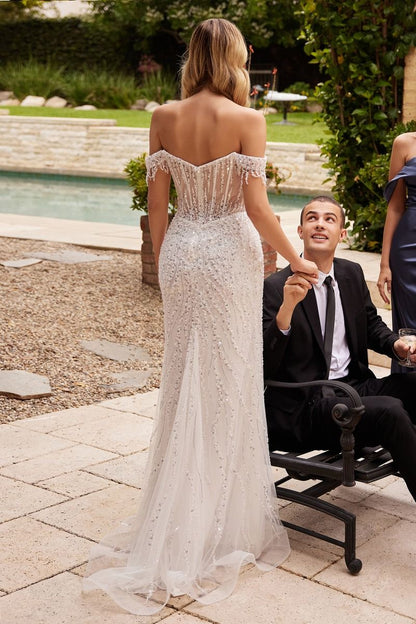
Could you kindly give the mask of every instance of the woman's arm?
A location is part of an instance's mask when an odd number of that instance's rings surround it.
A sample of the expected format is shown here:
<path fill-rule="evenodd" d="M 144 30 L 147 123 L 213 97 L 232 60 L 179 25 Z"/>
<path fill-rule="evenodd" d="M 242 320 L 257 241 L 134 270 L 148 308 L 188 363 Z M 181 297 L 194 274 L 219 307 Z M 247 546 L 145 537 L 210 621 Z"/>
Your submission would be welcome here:
<path fill-rule="evenodd" d="M 406 191 L 404 180 L 399 180 L 388 205 L 384 227 L 381 258 L 380 265 L 380 272 L 377 284 L 382 299 L 388 304 L 391 302 L 389 298 L 391 291 L 391 271 L 389 261 L 391 247 L 393 235 L 405 209 Z M 401 170 L 407 159 L 409 143 L 408 138 L 405 134 L 399 136 L 394 140 L 392 150 L 390 162 L 389 181 Z"/>
<path fill-rule="evenodd" d="M 319 275 L 315 264 L 300 257 L 284 233 L 269 203 L 266 189 L 261 179 L 249 176 L 248 183 L 244 185 L 244 200 L 247 213 L 261 236 L 280 254 L 289 262 L 293 271 L 307 274 L 315 278 Z M 251 118 L 242 125 L 244 131 L 241 141 L 242 154 L 263 157 L 265 153 L 266 139 L 266 124 L 263 116 L 250 109 Z"/>
<path fill-rule="evenodd" d="M 156 267 L 158 267 L 158 263 L 160 251 L 168 225 L 168 215 L 169 195 L 171 176 L 163 171 L 159 169 L 155 176 L 154 180 L 149 180 L 148 187 L 148 208 L 150 232 L 155 259 Z M 152 115 L 149 137 L 149 149 L 150 155 L 163 148 L 162 144 L 159 138 L 159 131 L 161 126 L 163 126 L 163 114 L 161 115 L 158 109 Z"/>

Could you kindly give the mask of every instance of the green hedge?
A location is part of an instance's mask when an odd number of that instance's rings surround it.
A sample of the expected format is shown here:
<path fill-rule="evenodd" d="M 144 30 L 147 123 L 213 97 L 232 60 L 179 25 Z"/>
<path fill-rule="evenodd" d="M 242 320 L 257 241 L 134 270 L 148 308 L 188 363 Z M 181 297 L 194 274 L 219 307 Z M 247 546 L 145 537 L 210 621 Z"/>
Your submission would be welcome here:
<path fill-rule="evenodd" d="M 23 20 L 0 23 L 0 64 L 32 59 L 42 63 L 52 62 L 55 64 L 69 68 L 95 67 L 104 67 L 111 70 L 123 69 L 125 72 L 134 71 L 136 59 L 132 58 L 129 49 L 129 42 L 108 31 L 96 23 L 75 18 L 49 19 L 30 18 Z"/>

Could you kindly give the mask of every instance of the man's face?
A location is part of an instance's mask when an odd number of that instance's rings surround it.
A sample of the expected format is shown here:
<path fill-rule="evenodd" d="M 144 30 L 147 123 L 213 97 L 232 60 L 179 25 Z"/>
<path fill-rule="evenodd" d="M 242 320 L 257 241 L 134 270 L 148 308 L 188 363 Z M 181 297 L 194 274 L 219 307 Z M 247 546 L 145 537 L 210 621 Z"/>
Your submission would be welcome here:
<path fill-rule="evenodd" d="M 324 252 L 326 254 L 333 254 L 339 242 L 343 240 L 346 235 L 346 231 L 342 226 L 342 217 L 339 207 L 329 202 L 313 202 L 305 208 L 304 212 L 302 225 L 298 227 L 298 233 L 300 237 L 304 242 L 304 249 L 306 253 L 313 254 Z"/>

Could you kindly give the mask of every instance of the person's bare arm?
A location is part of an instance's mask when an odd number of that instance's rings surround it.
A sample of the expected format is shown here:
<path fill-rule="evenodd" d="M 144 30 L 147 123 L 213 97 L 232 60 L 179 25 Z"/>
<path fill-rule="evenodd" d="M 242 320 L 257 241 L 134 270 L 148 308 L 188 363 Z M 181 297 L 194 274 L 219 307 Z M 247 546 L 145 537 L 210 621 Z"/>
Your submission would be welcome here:
<path fill-rule="evenodd" d="M 148 189 L 148 203 L 149 225 L 156 265 L 158 265 L 160 250 L 162 244 L 166 233 L 168 222 L 168 214 L 169 194 L 171 175 L 159 170 L 156 174 L 154 180 L 149 180 Z M 152 118 L 149 135 L 149 150 L 151 155 L 163 147 L 159 138 L 159 130 L 163 123 L 163 115 L 160 115 L 160 111 L 154 111 Z"/>
<path fill-rule="evenodd" d="M 284 233 L 269 203 L 265 186 L 260 178 L 249 176 L 248 183 L 244 183 L 244 197 L 247 214 L 262 237 L 290 263 L 293 271 L 303 272 L 316 279 L 317 275 L 317 269 L 315 264 L 300 257 Z M 250 109 L 251 118 L 244 121 L 244 130 L 241 142 L 242 153 L 247 155 L 263 157 L 265 152 L 266 138 L 266 127 L 264 117 L 260 114 Z M 244 111 L 248 118 L 248 111 Z"/>
<path fill-rule="evenodd" d="M 391 272 L 389 260 L 393 235 L 405 209 L 406 190 L 404 180 L 399 180 L 388 205 L 384 227 L 379 277 L 377 283 L 378 289 L 383 300 L 388 304 L 390 303 L 391 285 Z M 389 180 L 393 178 L 401 169 L 405 163 L 408 157 L 409 141 L 405 134 L 399 136 L 394 140 L 391 154 L 389 176 Z"/>

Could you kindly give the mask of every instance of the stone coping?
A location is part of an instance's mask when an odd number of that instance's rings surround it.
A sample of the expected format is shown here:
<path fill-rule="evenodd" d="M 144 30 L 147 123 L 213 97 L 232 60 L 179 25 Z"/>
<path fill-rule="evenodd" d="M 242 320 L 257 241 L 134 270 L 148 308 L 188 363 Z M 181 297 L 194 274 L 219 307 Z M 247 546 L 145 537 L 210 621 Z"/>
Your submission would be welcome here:
<path fill-rule="evenodd" d="M 56 125 L 64 123 L 70 125 L 112 126 L 117 126 L 117 121 L 112 119 L 80 118 L 64 117 L 42 116 L 10 115 L 7 115 L 1 118 L 1 123 L 12 124 L 17 120 L 22 123 L 30 125 L 34 123 L 39 124 L 45 123 L 46 124 Z"/>

